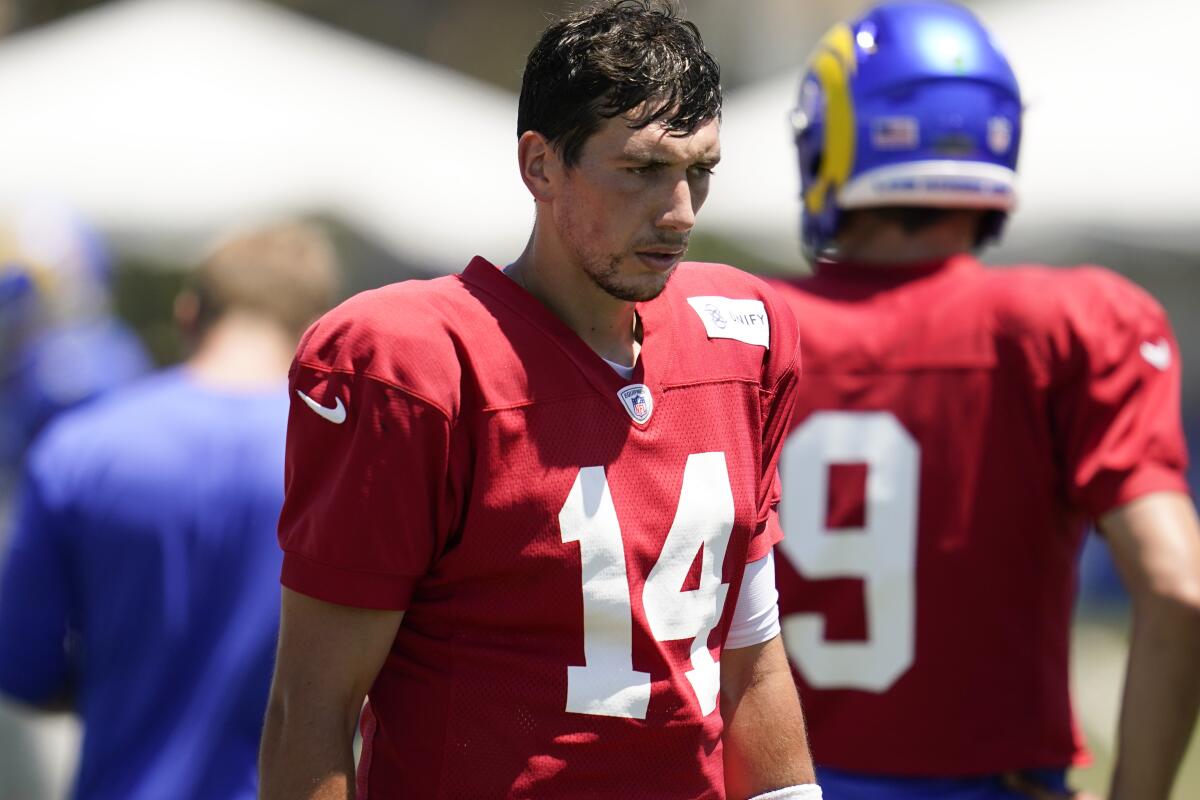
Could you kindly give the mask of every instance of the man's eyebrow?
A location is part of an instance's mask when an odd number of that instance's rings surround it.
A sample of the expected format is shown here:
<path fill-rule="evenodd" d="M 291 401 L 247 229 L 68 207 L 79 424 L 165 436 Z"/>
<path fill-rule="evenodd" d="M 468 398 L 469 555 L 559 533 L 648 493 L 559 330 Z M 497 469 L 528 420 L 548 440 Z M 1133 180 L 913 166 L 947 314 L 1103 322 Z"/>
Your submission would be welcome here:
<path fill-rule="evenodd" d="M 650 154 L 636 153 L 624 153 L 617 157 L 620 162 L 633 163 L 646 166 L 659 167 L 670 166 L 677 163 L 688 163 L 692 165 L 708 167 L 714 166 L 720 162 L 721 158 L 720 153 L 710 156 L 703 156 L 691 161 L 684 160 L 674 161 Z"/>
<path fill-rule="evenodd" d="M 653 166 L 670 166 L 672 162 L 659 156 L 651 154 L 639 153 L 622 153 L 617 159 L 624 162 L 636 163 L 640 165 Z"/>

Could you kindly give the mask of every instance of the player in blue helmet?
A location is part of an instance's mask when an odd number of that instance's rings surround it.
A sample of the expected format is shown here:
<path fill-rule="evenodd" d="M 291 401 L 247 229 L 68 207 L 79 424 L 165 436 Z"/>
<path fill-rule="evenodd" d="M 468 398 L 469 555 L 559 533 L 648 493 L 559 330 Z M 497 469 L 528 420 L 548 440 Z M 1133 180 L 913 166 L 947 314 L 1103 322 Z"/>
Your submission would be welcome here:
<path fill-rule="evenodd" d="M 0 214 L 0 400 L 6 412 L 0 420 L 0 484 L 6 471 L 15 469 L 27 445 L 50 418 L 57 413 L 144 374 L 152 364 L 136 334 L 112 314 L 109 301 L 110 257 L 98 233 L 75 213 L 54 202 L 29 202 Z"/>
<path fill-rule="evenodd" d="M 1090 521 L 1100 530 L 1133 597 L 1133 628 L 1111 799 L 1166 800 L 1200 705 L 1200 527 L 1186 484 L 1177 345 L 1163 309 L 1141 289 L 1105 269 L 983 268 L 973 253 L 998 235 L 1015 202 L 1022 99 L 1012 70 L 981 23 L 964 8 L 940 2 L 888 2 L 832 29 L 821 41 L 803 78 L 794 117 L 803 195 L 803 241 L 816 275 L 775 285 L 798 318 L 806 372 L 781 462 L 783 540 L 775 553 L 783 635 L 803 701 L 822 787 L 840 800 L 1000 800 L 1070 798 L 1065 773 L 1087 755 L 1072 716 L 1067 670 L 1078 552 Z"/>
<path fill-rule="evenodd" d="M 978 234 L 980 245 L 998 236 L 1006 214 L 1014 208 L 1022 103 L 1014 72 L 979 21 L 968 10 L 943 2 L 898 2 L 881 4 L 852 24 L 835 26 L 820 43 L 801 85 L 799 102 L 793 116 L 802 181 L 803 207 L 802 240 L 811 259 L 831 252 L 844 211 L 863 208 L 900 207 L 979 209 L 989 211 Z"/>

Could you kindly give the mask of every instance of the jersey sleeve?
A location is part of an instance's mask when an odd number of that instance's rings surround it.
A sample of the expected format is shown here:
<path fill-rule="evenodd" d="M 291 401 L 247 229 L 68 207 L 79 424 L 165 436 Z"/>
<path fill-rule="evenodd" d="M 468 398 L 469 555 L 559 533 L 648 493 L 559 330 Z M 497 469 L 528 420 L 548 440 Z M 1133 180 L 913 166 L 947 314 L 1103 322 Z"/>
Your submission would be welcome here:
<path fill-rule="evenodd" d="M 279 540 L 284 553 L 282 583 L 290 589 L 324 601 L 359 607 L 398 610 L 407 608 L 416 583 L 426 573 L 444 545 L 452 511 L 447 486 L 451 423 L 447 412 L 433 400 L 355 366 L 354 357 L 345 358 L 338 342 L 314 343 L 312 335 L 303 343 L 290 377 L 291 402 L 285 460 L 285 499 L 279 523 Z"/>
<path fill-rule="evenodd" d="M 55 472 L 47 466 L 43 451 L 35 446 L 17 501 L 11 538 L 0 577 L 0 691 L 25 703 L 43 705 L 55 701 L 69 689 L 70 666 L 66 645 L 69 622 L 70 589 L 67 560 L 62 539 L 66 525 L 63 503 L 53 498 L 54 493 L 49 485 Z"/>
<path fill-rule="evenodd" d="M 1053 390 L 1052 413 L 1070 501 L 1093 518 L 1148 493 L 1159 491 L 1187 491 L 1185 473 L 1187 458 L 1180 408 L 1181 380 L 1178 347 L 1164 311 L 1148 294 L 1119 276 L 1102 269 L 1081 270 L 1069 299 L 1064 330 L 1056 347 L 1060 373 Z"/>
<path fill-rule="evenodd" d="M 777 508 L 781 494 L 781 487 L 778 464 L 794 410 L 801 366 L 799 334 L 794 316 L 783 300 L 775 300 L 770 307 L 772 318 L 772 343 L 762 391 L 763 410 L 761 454 L 762 471 L 759 487 L 756 530 L 751 540 L 747 556 L 747 563 L 756 561 L 766 556 L 773 546 L 783 539 L 783 531 L 778 518 Z"/>

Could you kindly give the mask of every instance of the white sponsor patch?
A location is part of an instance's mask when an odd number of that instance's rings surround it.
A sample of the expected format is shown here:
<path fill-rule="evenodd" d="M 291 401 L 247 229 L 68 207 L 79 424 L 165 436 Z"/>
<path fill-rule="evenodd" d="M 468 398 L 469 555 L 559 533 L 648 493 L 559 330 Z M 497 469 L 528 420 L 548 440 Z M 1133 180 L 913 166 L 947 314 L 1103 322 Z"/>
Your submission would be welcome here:
<path fill-rule="evenodd" d="M 618 397 L 633 420 L 640 425 L 644 425 L 649 419 L 653 411 L 653 399 L 648 387 L 643 384 L 632 384 L 619 390 Z"/>
<path fill-rule="evenodd" d="M 1172 351 L 1169 343 L 1166 338 L 1159 338 L 1157 342 L 1143 341 L 1140 347 L 1140 353 L 1144 360 L 1160 371 L 1168 370 L 1172 362 Z"/>
<path fill-rule="evenodd" d="M 770 325 L 763 301 L 752 299 L 736 299 L 718 296 L 687 297 L 688 302 L 700 317 L 710 339 L 720 338 L 737 340 L 749 344 L 769 348 Z"/>

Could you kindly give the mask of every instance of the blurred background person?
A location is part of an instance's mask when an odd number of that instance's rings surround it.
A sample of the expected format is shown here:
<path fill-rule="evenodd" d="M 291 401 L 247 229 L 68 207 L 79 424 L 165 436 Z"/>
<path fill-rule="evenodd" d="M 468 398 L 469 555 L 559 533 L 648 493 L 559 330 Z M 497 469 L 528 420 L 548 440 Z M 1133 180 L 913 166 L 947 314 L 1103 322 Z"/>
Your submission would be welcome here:
<path fill-rule="evenodd" d="M 797 314 L 804 350 L 805 378 L 781 464 L 784 488 L 778 580 L 784 639 L 796 670 L 822 784 L 830 796 L 847 800 L 1000 800 L 1068 798 L 1068 769 L 1087 756 L 1074 722 L 1068 688 L 1069 645 L 1079 552 L 1090 520 L 1098 525 L 1133 596 L 1133 624 L 1111 793 L 1112 800 L 1167 800 L 1200 708 L 1200 524 L 1187 491 L 1178 346 L 1163 308 L 1138 286 L 1103 268 L 983 268 L 972 254 L 998 237 L 1015 200 L 1023 102 L 1012 69 L 977 19 L 961 6 L 937 2 L 889 2 L 831 30 L 819 44 L 801 83 L 795 120 L 803 205 L 802 236 L 817 275 L 775 285 Z"/>
<path fill-rule="evenodd" d="M 302 330 L 336 299 L 337 269 L 332 248 L 314 228 L 289 222 L 238 234 L 221 245 L 203 262 L 175 303 L 175 316 L 194 348 L 184 365 L 168 369 L 54 420 L 31 449 L 17 500 L 11 545 L 0 580 L 0 691 L 31 707 L 73 708 L 82 718 L 84 737 L 74 795 L 79 798 L 252 798 L 256 793 L 255 763 L 278 623 L 280 557 L 274 529 L 281 504 L 287 370 Z"/>
<path fill-rule="evenodd" d="M 98 232 L 67 208 L 50 202 L 24 203 L 0 214 L 0 409 L 0 470 L 9 473 L 16 468 L 27 445 L 53 415 L 145 374 L 151 362 L 136 334 L 113 313 L 110 297 L 112 266 L 108 249 Z"/>
<path fill-rule="evenodd" d="M 4 553 L 12 491 L 26 449 L 41 428 L 56 414 L 134 380 L 150 369 L 150 360 L 136 333 L 113 313 L 111 300 L 112 266 L 109 250 L 99 232 L 66 206 L 46 200 L 26 200 L 0 209 L 0 554 Z M 61 718 L 36 720 L 0 699 L 0 799 L 50 796 L 46 774 L 55 756 L 44 743 L 70 738 L 70 726 Z"/>

